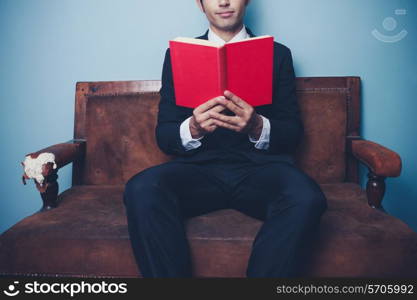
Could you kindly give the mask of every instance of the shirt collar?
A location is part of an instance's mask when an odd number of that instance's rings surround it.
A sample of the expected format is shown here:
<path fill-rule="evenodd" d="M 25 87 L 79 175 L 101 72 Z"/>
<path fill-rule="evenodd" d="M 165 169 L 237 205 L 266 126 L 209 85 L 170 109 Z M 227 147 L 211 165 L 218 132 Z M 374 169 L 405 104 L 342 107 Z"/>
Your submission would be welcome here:
<path fill-rule="evenodd" d="M 247 31 L 245 26 L 243 26 L 241 30 L 227 43 L 240 41 L 246 39 L 250 37 Z M 213 31 L 212 31 L 210 27 L 209 26 L 208 36 L 208 40 L 219 44 L 220 45 L 224 45 L 226 42 L 221 38 Z"/>

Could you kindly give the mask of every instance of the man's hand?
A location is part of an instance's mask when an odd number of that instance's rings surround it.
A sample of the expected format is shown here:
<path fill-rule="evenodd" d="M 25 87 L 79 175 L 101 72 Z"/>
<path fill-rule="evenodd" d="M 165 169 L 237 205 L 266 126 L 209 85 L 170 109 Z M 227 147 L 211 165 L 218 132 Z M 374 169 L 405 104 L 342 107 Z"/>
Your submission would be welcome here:
<path fill-rule="evenodd" d="M 193 110 L 193 115 L 189 123 L 191 135 L 194 138 L 198 138 L 217 129 L 218 126 L 215 124 L 216 120 L 211 118 L 211 114 L 219 114 L 226 108 L 218 101 L 226 100 L 224 96 L 220 96 L 207 101 L 200 105 Z"/>
<path fill-rule="evenodd" d="M 248 133 L 251 138 L 258 140 L 261 134 L 263 126 L 263 121 L 261 116 L 257 114 L 254 108 L 249 104 L 231 92 L 226 90 L 224 93 L 227 99 L 219 99 L 218 102 L 231 111 L 236 115 L 232 116 L 228 116 L 221 114 L 214 110 L 210 112 L 210 117 L 214 118 L 214 123 L 215 125 L 230 129 L 234 131 L 244 133 Z"/>

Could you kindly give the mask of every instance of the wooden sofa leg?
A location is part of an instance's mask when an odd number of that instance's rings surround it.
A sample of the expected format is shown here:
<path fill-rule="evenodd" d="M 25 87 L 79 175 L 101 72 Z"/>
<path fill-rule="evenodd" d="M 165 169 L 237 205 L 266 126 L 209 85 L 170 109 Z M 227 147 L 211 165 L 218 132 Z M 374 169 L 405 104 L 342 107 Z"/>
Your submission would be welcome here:
<path fill-rule="evenodd" d="M 39 212 L 47 211 L 56 207 L 57 207 L 57 203 L 58 193 L 59 187 L 57 179 L 58 177 L 57 173 L 52 173 L 52 174 L 48 176 L 45 178 L 46 182 L 45 186 L 42 188 L 37 184 L 38 189 L 40 192 L 41 197 L 43 201 L 43 205 Z"/>
<path fill-rule="evenodd" d="M 366 188 L 368 203 L 371 207 L 383 210 L 382 206 L 382 202 L 385 192 L 385 178 L 387 177 L 379 176 L 377 175 L 372 172 L 368 172 L 368 180 Z"/>

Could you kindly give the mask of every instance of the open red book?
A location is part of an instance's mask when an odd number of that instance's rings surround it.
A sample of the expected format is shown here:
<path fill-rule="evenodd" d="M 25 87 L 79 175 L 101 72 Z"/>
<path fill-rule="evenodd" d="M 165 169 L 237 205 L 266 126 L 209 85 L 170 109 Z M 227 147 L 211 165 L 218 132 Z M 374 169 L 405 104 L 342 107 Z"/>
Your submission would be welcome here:
<path fill-rule="evenodd" d="M 272 103 L 273 48 L 273 36 L 259 36 L 241 41 L 228 43 L 222 46 L 207 40 L 188 38 L 177 38 L 169 42 L 176 103 L 177 105 L 194 108 L 215 97 L 223 95 L 224 90 L 229 90 L 254 107 Z"/>

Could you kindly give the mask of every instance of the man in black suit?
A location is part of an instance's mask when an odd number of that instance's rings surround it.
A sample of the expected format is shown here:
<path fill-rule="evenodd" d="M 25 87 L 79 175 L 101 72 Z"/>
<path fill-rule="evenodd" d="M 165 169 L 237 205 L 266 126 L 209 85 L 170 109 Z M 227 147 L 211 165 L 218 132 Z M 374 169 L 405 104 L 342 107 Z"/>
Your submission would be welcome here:
<path fill-rule="evenodd" d="M 274 41 L 273 104 L 255 107 L 228 91 L 218 97 L 210 99 L 195 109 L 176 106 L 169 49 L 166 51 L 162 74 L 162 83 L 156 134 L 157 143 L 163 152 L 176 156 L 173 160 L 141 171 L 127 182 L 124 194 L 130 239 L 136 261 L 143 277 L 188 277 L 192 275 L 189 249 L 183 222 L 187 218 L 226 208 L 232 208 L 264 222 L 254 241 L 247 269 L 247 277 L 298 277 L 308 248 L 312 244 L 322 213 L 328 208 L 325 196 L 317 183 L 295 165 L 294 152 L 303 134 L 303 126 L 296 97 L 294 72 L 291 51 L 285 46 Z M 255 36 L 252 32 L 243 25 L 243 19 L 249 0 L 195 0 L 210 23 L 209 30 L 199 38 L 213 41 L 222 44 Z"/>

